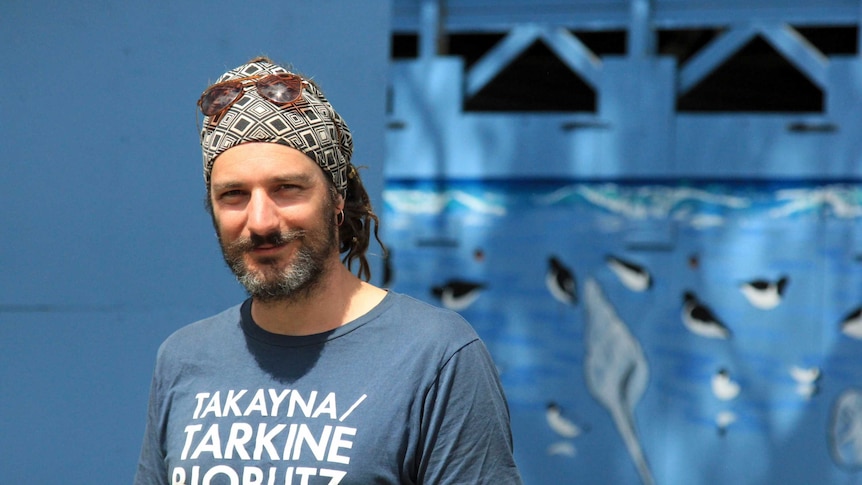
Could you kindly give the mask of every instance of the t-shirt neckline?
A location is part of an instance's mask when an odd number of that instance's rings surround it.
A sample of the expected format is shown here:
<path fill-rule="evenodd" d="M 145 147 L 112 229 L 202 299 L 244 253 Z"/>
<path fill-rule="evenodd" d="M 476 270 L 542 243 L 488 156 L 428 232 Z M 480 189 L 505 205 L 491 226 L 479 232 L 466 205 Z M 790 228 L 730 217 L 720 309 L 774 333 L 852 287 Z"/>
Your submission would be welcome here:
<path fill-rule="evenodd" d="M 253 319 L 251 315 L 252 298 L 248 298 L 240 305 L 240 324 L 244 333 L 249 337 L 260 342 L 281 347 L 298 347 L 321 344 L 346 335 L 363 326 L 376 318 L 391 306 L 395 297 L 391 291 L 387 291 L 383 299 L 367 313 L 343 325 L 328 331 L 311 335 L 297 336 L 279 334 L 267 331 L 258 325 Z"/>

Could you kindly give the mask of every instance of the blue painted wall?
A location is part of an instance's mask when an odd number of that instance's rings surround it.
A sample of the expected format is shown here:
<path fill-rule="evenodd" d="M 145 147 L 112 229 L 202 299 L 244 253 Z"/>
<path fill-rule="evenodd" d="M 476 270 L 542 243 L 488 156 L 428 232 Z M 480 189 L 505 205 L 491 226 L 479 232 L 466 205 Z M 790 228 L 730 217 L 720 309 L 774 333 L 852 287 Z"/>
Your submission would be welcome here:
<path fill-rule="evenodd" d="M 386 184 L 386 234 L 395 258 L 393 288 L 441 305 L 433 290 L 454 281 L 477 286 L 475 301 L 455 307 L 482 335 L 500 370 L 512 414 L 516 458 L 527 484 L 650 484 L 855 484 L 862 464 L 860 333 L 844 320 L 862 305 L 857 228 L 862 214 L 861 185 L 802 181 L 792 183 L 744 181 L 590 182 L 568 179 L 537 181 L 516 178 L 506 180 L 404 181 Z M 683 293 L 691 292 L 730 332 L 696 333 L 685 324 Z M 562 303 L 545 284 L 553 256 L 572 273 L 575 298 Z M 747 297 L 742 284 L 758 279 L 775 281 L 787 277 L 784 298 L 767 305 Z M 651 287 L 636 286 L 616 272 L 608 255 L 636 264 L 651 275 Z M 560 426 L 547 409 L 552 401 L 573 426 Z"/>
<path fill-rule="evenodd" d="M 172 330 L 238 302 L 244 296 L 222 261 L 203 202 L 204 191 L 195 121 L 197 96 L 217 75 L 262 53 L 315 77 L 350 125 L 357 143 L 353 162 L 370 167 L 363 174 L 370 192 L 378 198 L 382 188 L 383 133 L 389 38 L 389 1 L 263 1 L 248 5 L 223 1 L 149 2 L 67 1 L 0 2 L 0 68 L 8 90 L 0 99 L 0 189 L 5 201 L 0 209 L 0 471 L 0 483 L 129 483 L 133 475 L 142 435 L 150 376 L 157 346 Z"/>
<path fill-rule="evenodd" d="M 394 63 L 392 106 L 387 134 L 386 236 L 393 250 L 393 288 L 442 305 L 446 286 L 475 288 L 469 304 L 450 305 L 473 323 L 493 354 L 509 398 L 518 460 L 526 483 L 647 484 L 838 484 L 858 481 L 862 460 L 862 367 L 860 359 L 860 240 L 862 157 L 859 144 L 862 67 L 859 54 L 823 55 L 792 26 L 859 26 L 859 1 L 802 1 L 626 0 L 602 2 L 549 0 L 539 9 L 529 2 L 499 2 L 499 8 L 480 10 L 480 0 L 451 0 L 438 20 L 430 1 L 395 0 L 395 29 L 420 32 L 419 57 Z M 823 110 L 818 112 L 683 112 L 676 102 L 757 36 L 823 92 Z M 464 110 L 465 103 L 538 39 L 596 92 L 595 112 L 481 112 Z M 422 42 L 436 20 L 449 33 L 488 31 L 506 35 L 476 61 L 427 52 Z M 659 29 L 720 28 L 721 33 L 686 60 L 658 55 L 649 38 Z M 626 30 L 628 40 L 625 55 L 593 56 L 568 30 Z M 577 299 L 560 302 L 545 284 L 554 257 L 569 269 Z M 706 333 L 690 324 L 684 293 L 692 293 L 729 332 Z M 768 305 L 750 297 L 749 281 L 776 281 L 786 276 L 783 298 Z M 624 258 L 652 275 L 650 289 L 634 287 L 606 257 Z M 542 76 L 522 74 L 519 96 L 541 96 Z M 724 89 L 752 95 L 744 82 Z M 534 75 L 541 65 L 522 63 Z"/>

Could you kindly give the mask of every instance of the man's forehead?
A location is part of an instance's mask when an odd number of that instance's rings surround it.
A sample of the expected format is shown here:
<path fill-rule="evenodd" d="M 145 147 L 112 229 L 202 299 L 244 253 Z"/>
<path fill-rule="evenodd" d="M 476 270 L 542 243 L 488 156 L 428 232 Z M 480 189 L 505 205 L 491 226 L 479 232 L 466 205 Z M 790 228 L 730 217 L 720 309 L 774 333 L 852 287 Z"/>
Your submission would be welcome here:
<path fill-rule="evenodd" d="M 217 157 L 213 166 L 212 177 L 212 185 L 230 183 L 235 180 L 268 179 L 272 180 L 306 178 L 309 182 L 315 179 L 326 180 L 326 175 L 322 168 L 309 157 L 300 151 L 283 145 L 271 143 L 248 143 L 231 148 Z"/>

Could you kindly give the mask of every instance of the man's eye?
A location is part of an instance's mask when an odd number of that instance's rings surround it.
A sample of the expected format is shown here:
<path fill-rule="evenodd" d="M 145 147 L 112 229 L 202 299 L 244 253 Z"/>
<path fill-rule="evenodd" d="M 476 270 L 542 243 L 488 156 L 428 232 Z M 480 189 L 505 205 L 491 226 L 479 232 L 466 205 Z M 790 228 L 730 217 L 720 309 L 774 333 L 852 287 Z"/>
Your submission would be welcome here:
<path fill-rule="evenodd" d="M 222 193 L 219 197 L 222 200 L 229 200 L 236 199 L 242 196 L 242 191 L 238 190 L 230 190 L 232 191 L 227 191 Z"/>

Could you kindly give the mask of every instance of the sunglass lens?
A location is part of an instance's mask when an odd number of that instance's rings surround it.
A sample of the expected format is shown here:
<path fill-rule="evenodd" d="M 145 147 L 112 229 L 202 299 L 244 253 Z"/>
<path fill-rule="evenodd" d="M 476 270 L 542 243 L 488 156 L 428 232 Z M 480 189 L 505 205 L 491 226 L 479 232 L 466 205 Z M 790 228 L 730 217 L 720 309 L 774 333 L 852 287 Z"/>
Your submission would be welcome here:
<path fill-rule="evenodd" d="M 221 86 L 215 86 L 211 88 L 205 93 L 201 99 L 201 110 L 204 115 L 209 116 L 215 115 L 233 103 L 242 91 L 242 86 L 238 85 L 223 85 Z"/>
<path fill-rule="evenodd" d="M 283 104 L 290 103 L 294 101 L 301 95 L 302 79 L 295 75 L 283 76 L 272 75 L 260 80 L 256 85 L 258 93 L 276 103 Z"/>

